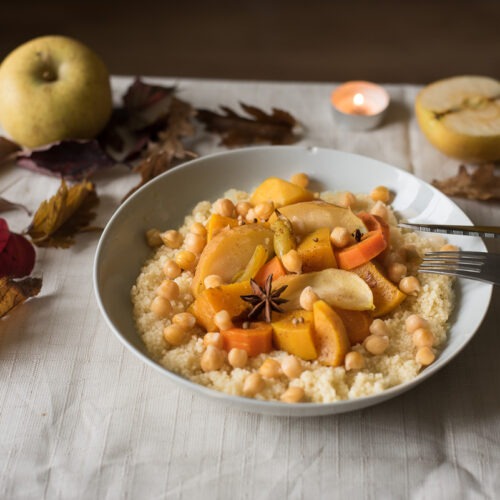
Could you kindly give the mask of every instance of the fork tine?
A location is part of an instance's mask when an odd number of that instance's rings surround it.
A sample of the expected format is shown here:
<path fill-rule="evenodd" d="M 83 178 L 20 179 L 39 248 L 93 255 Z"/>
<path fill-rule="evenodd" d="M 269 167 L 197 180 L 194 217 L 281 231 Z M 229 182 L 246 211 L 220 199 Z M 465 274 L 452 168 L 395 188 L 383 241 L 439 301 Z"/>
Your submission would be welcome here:
<path fill-rule="evenodd" d="M 477 280 L 489 283 L 500 284 L 500 254 L 483 252 L 453 251 L 445 251 L 441 252 L 429 252 L 425 254 L 419 268 L 420 273 L 442 274 Z"/>

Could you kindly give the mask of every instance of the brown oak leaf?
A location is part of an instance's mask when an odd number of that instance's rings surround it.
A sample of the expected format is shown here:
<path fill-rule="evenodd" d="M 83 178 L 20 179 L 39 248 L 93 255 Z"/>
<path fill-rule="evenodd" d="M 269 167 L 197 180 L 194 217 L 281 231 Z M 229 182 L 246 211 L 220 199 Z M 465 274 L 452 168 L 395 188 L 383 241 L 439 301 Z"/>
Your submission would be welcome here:
<path fill-rule="evenodd" d="M 167 123 L 165 128 L 158 133 L 157 140 L 148 144 L 148 150 L 147 157 L 134 167 L 134 171 L 141 174 L 141 180 L 138 185 L 131 189 L 124 198 L 125 199 L 152 179 L 168 170 L 174 166 L 186 160 L 197 156 L 195 153 L 186 149 L 182 141 L 183 138 L 194 135 L 194 127 L 191 120 L 195 112 L 190 104 L 177 98 L 173 98 L 171 105 Z"/>
<path fill-rule="evenodd" d="M 6 277 L 0 278 L 0 318 L 4 316 L 15 307 L 30 298 L 36 296 L 40 292 L 42 285 L 42 278 L 37 278 L 27 277 L 20 280 L 16 280 Z"/>
<path fill-rule="evenodd" d="M 269 143 L 274 145 L 283 144 L 290 144 L 298 141 L 300 137 L 293 130 L 298 124 L 296 118 L 286 111 L 273 107 L 271 115 L 258 108 L 244 103 L 239 103 L 248 116 L 239 115 L 229 107 L 221 106 L 223 114 L 204 109 L 197 109 L 197 119 L 206 125 L 207 131 L 221 134 L 221 144 L 230 147 L 261 143 Z"/>
<path fill-rule="evenodd" d="M 96 215 L 93 209 L 99 202 L 93 183 L 84 181 L 68 188 L 63 179 L 56 194 L 48 200 L 43 201 L 35 214 L 27 232 L 34 244 L 40 247 L 46 247 L 67 248 L 74 244 L 74 237 L 76 233 L 100 229 L 89 225 Z"/>
<path fill-rule="evenodd" d="M 457 175 L 443 180 L 433 180 L 432 184 L 443 192 L 449 196 L 465 197 L 471 199 L 486 201 L 487 200 L 500 199 L 500 176 L 495 176 L 495 166 L 492 164 L 486 164 L 477 167 L 472 173 L 469 173 L 464 165 L 460 166 Z"/>

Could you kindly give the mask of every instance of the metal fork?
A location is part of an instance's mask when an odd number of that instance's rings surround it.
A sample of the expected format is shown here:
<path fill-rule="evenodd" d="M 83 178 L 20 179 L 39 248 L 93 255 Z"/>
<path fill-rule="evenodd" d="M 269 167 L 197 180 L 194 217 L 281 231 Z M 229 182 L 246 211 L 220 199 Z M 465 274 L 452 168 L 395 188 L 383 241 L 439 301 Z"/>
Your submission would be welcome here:
<path fill-rule="evenodd" d="M 425 254 L 422 262 L 419 268 L 419 272 L 426 273 L 442 274 L 456 276 L 500 285 L 500 254 L 483 252 L 461 251 L 440 251 L 438 252 L 429 252 Z"/>

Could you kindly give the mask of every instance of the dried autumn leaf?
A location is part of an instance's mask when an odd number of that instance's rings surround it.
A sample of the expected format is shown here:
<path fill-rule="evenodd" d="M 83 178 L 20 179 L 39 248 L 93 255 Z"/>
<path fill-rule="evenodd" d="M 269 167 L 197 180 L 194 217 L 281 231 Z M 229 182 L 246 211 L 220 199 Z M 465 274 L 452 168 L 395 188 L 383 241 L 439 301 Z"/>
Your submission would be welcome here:
<path fill-rule="evenodd" d="M 164 86 L 144 83 L 140 78 L 136 78 L 125 94 L 123 98 L 124 107 L 128 115 L 127 120 L 130 127 L 135 130 L 140 130 L 149 127 L 169 113 L 173 95 L 176 90 L 175 86 L 166 87 Z"/>
<path fill-rule="evenodd" d="M 85 181 L 68 188 L 63 179 L 56 194 L 48 200 L 42 202 L 35 214 L 27 232 L 35 245 L 42 247 L 57 247 L 66 248 L 74 244 L 74 237 L 76 233 L 99 229 L 89 225 L 96 215 L 92 210 L 98 204 L 98 198 L 94 186 L 91 182 Z"/>
<path fill-rule="evenodd" d="M 4 198 L 0 198 L 0 212 L 3 212 L 13 210 L 21 210 L 25 211 L 30 216 L 30 212 L 24 205 L 12 202 Z"/>
<path fill-rule="evenodd" d="M 195 153 L 185 149 L 182 139 L 194 135 L 194 128 L 191 119 L 195 112 L 191 105 L 177 98 L 173 98 L 171 105 L 167 123 L 165 129 L 159 132 L 157 141 L 148 143 L 148 156 L 134 168 L 134 171 L 141 174 L 141 180 L 137 186 L 130 190 L 124 198 L 125 199 L 138 189 L 155 177 L 163 173 L 169 169 L 187 159 L 196 157 Z"/>
<path fill-rule="evenodd" d="M 33 269 L 35 262 L 35 251 L 31 243 L 21 235 L 11 232 L 5 219 L 0 218 L 0 277 L 7 276 L 19 278 L 29 275 Z"/>
<path fill-rule="evenodd" d="M 495 168 L 493 164 L 486 164 L 478 167 L 470 174 L 464 165 L 460 166 L 457 175 L 443 180 L 433 180 L 432 184 L 443 192 L 449 196 L 455 196 L 484 201 L 494 199 L 500 199 L 500 176 L 495 176 Z"/>
<path fill-rule="evenodd" d="M 110 121 L 105 129 L 100 135 L 99 140 L 105 150 L 118 162 L 124 162 L 133 159 L 145 149 L 149 141 L 155 139 L 157 132 L 166 126 L 167 115 L 169 114 L 173 96 L 177 88 L 148 84 L 137 78 L 129 87 L 123 98 L 123 106 L 114 110 Z"/>
<path fill-rule="evenodd" d="M 292 131 L 298 124 L 297 120 L 289 113 L 281 109 L 273 108 L 271 115 L 256 107 L 241 103 L 239 104 L 250 117 L 239 115 L 229 107 L 220 106 L 224 114 L 220 114 L 202 108 L 197 111 L 197 119 L 205 124 L 208 131 L 220 134 L 222 144 L 228 147 L 240 146 L 259 143 L 284 144 L 290 144 L 295 142 L 300 138 Z"/>
<path fill-rule="evenodd" d="M 66 140 L 60 142 L 18 154 L 17 163 L 18 165 L 36 172 L 63 178 L 69 180 L 80 180 L 85 179 L 92 175 L 95 171 L 114 165 L 114 161 L 104 152 L 97 140 L 82 141 L 78 140 Z"/>
<path fill-rule="evenodd" d="M 30 298 L 36 296 L 40 292 L 42 285 L 42 278 L 37 278 L 27 277 L 20 280 L 13 280 L 12 278 L 2 277 L 0 280 L 0 317 L 3 317 L 15 307 Z"/>
<path fill-rule="evenodd" d="M 3 137 L 0 137 L 0 164 L 1 164 L 14 158 L 17 152 L 21 149 L 19 145 Z"/>

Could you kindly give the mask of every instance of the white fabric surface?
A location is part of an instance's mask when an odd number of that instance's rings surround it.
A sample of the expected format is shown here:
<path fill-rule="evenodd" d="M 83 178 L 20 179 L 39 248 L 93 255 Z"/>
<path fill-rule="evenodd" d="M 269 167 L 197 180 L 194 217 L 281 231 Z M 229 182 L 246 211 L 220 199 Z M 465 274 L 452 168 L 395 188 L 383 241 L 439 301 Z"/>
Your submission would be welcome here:
<path fill-rule="evenodd" d="M 0 321 L 0 499 L 178 498 L 231 499 L 331 498 L 438 499 L 463 498 L 498 498 L 500 487 L 500 393 L 498 389 L 500 340 L 498 320 L 500 289 L 496 289 L 486 320 L 467 348 L 441 372 L 404 395 L 366 410 L 332 417 L 300 419 L 257 416 L 233 410 L 182 390 L 139 361 L 118 342 L 101 317 L 93 294 L 91 274 L 98 234 L 80 234 L 77 244 L 69 250 L 37 249 L 36 273 L 44 275 L 42 293 Z M 306 129 L 303 143 L 359 153 L 411 171 L 426 180 L 455 174 L 458 163 L 441 155 L 428 144 L 418 129 L 412 108 L 418 87 L 406 85 L 387 85 L 393 101 L 386 120 L 378 130 L 358 133 L 342 130 L 333 123 L 328 100 L 333 84 L 276 83 L 193 80 L 163 80 L 178 84 L 182 96 L 198 107 L 236 106 L 240 100 L 268 109 L 272 106 L 285 108 L 301 119 Z M 23 202 L 32 209 L 56 191 L 59 181 L 12 167 L 0 168 L 0 196 Z M 95 178 L 101 201 L 97 223 L 104 225 L 123 196 L 138 179 L 121 167 Z M 457 201 L 476 223 L 500 225 L 500 204 Z M 218 150 L 217 139 L 201 131 L 193 146 L 203 155 Z M 3 213 L 13 230 L 21 231 L 30 220 L 20 212 Z M 130 80 L 114 78 L 117 99 Z"/>

